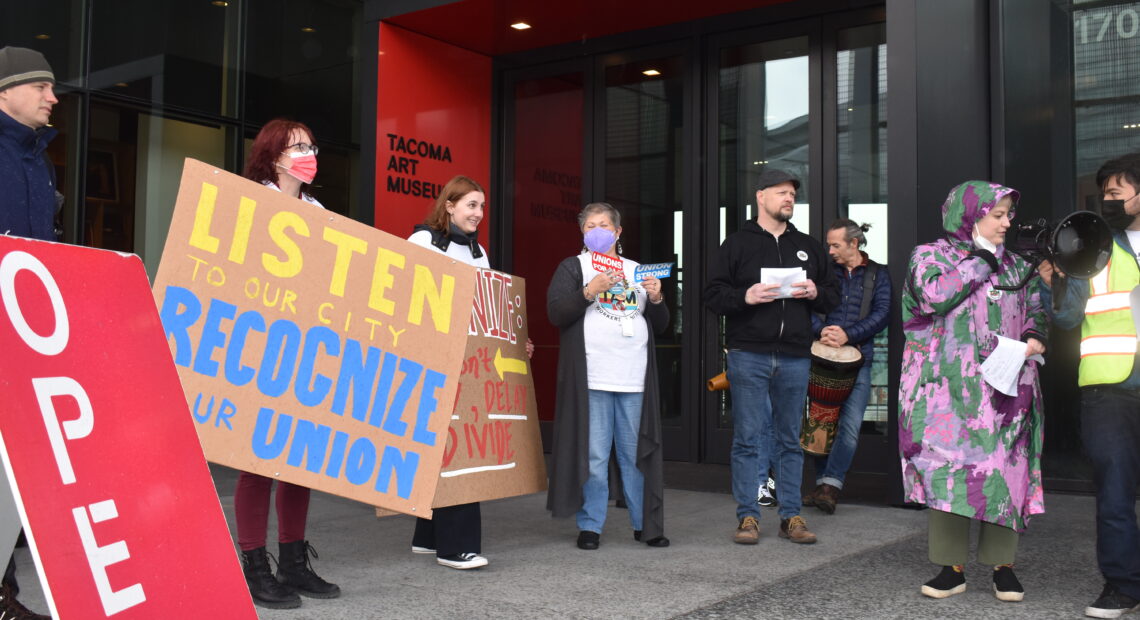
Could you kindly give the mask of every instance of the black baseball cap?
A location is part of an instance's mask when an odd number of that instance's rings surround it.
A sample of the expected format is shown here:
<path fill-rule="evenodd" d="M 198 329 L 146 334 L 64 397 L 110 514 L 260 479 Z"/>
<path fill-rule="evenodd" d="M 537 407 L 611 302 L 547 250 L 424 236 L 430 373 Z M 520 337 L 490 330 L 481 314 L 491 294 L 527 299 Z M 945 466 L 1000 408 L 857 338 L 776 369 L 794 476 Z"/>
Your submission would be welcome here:
<path fill-rule="evenodd" d="M 798 178 L 787 172 L 777 169 L 766 169 L 760 175 L 757 181 L 756 188 L 757 191 L 766 189 L 766 188 L 788 182 L 792 183 L 794 188 L 798 190 L 801 184 Z"/>

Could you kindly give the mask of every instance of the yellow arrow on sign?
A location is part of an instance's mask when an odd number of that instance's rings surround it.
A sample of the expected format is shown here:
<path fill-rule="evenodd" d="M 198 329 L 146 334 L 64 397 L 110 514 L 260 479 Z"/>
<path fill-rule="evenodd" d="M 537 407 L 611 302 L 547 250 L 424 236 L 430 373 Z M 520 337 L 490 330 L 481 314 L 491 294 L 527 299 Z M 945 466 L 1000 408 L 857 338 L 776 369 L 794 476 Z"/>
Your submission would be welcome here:
<path fill-rule="evenodd" d="M 508 372 L 525 375 L 528 374 L 527 365 L 525 360 L 501 356 L 501 348 L 496 350 L 496 354 L 494 360 L 494 365 L 501 381 L 504 377 L 503 374 Z"/>

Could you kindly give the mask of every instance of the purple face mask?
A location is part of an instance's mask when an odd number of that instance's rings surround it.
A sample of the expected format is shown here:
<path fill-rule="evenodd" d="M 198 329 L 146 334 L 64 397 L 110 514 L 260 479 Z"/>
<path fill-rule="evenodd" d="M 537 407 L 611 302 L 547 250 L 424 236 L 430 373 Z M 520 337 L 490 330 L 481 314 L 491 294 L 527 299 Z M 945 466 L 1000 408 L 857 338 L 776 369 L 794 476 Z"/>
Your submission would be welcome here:
<path fill-rule="evenodd" d="M 598 253 L 605 253 L 613 246 L 616 240 L 616 234 L 612 230 L 604 228 L 594 228 L 585 233 L 584 238 L 584 242 L 586 246 L 590 251 Z"/>

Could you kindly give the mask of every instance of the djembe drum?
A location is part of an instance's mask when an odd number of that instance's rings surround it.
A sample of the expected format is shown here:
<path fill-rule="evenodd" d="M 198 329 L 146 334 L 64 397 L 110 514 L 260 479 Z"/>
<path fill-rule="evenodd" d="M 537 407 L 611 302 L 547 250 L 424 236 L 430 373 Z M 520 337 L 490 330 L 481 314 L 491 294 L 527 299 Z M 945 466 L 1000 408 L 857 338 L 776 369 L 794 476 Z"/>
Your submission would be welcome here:
<path fill-rule="evenodd" d="M 801 429 L 801 446 L 805 452 L 820 456 L 829 454 L 836 434 L 841 407 L 853 390 L 863 359 L 859 350 L 853 346 L 830 347 L 817 340 L 811 345 L 811 363 L 808 387 L 808 405 Z"/>

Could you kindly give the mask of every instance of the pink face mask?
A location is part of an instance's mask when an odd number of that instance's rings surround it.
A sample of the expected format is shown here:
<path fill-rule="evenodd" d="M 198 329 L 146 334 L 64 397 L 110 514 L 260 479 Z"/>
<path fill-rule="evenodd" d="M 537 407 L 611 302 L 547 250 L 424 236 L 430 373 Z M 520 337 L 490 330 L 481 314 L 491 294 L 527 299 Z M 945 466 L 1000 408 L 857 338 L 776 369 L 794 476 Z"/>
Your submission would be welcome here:
<path fill-rule="evenodd" d="M 285 168 L 277 163 L 286 173 L 296 178 L 306 184 L 310 184 L 314 179 L 318 169 L 316 155 L 310 153 L 306 154 L 302 154 L 292 151 L 289 155 L 292 161 L 292 168 Z"/>

